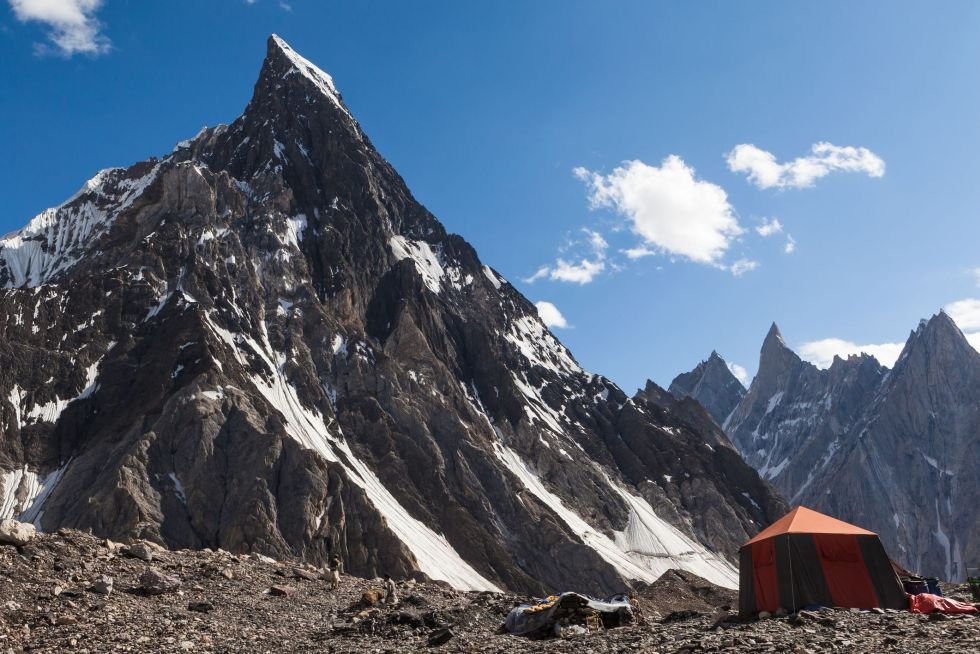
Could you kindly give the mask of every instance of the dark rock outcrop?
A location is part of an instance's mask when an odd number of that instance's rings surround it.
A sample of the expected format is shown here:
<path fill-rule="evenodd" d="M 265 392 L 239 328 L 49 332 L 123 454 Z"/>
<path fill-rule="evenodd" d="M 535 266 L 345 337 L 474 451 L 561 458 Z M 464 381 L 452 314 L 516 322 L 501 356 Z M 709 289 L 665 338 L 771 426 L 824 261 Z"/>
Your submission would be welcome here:
<path fill-rule="evenodd" d="M 675 434 L 672 411 L 632 400 L 606 378 L 586 372 L 541 322 L 533 305 L 418 204 L 394 169 L 378 154 L 344 105 L 330 78 L 273 36 L 251 102 L 234 123 L 204 130 L 163 158 L 99 173 L 79 194 L 0 242 L 0 516 L 14 515 L 50 530 L 67 526 L 119 540 L 143 539 L 177 548 L 219 548 L 322 562 L 338 554 L 350 573 L 438 578 L 461 588 L 508 588 L 536 591 L 575 587 L 614 591 L 635 578 L 649 582 L 669 567 L 685 568 L 714 581 L 733 583 L 735 546 L 779 515 L 771 489 L 730 449 L 691 429 Z"/>

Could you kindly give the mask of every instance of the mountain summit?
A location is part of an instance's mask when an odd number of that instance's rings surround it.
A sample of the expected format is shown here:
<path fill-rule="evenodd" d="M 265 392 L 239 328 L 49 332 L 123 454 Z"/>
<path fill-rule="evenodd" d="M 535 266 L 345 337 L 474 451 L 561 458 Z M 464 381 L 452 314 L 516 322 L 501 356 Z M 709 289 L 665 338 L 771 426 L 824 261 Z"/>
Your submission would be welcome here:
<path fill-rule="evenodd" d="M 665 409 L 629 398 L 609 380 L 585 371 L 540 320 L 533 305 L 415 200 L 397 173 L 376 151 L 348 110 L 331 78 L 273 35 L 252 100 L 234 123 L 203 130 L 165 157 L 99 173 L 75 196 L 0 242 L 0 516 L 34 521 L 46 530 L 73 526 L 116 539 L 145 538 L 176 548 L 216 548 L 322 561 L 337 553 L 354 574 L 426 575 L 461 588 L 540 591 L 575 587 L 611 592 L 634 580 L 652 581 L 668 568 L 683 568 L 729 587 L 737 582 L 733 559 L 740 542 L 780 515 L 784 505 L 731 448 L 716 447 Z"/>
<path fill-rule="evenodd" d="M 677 376 L 668 388 L 669 392 L 678 398 L 691 397 L 701 403 L 716 422 L 721 426 L 737 405 L 746 392 L 740 381 L 735 377 L 722 357 L 713 350 L 708 359 L 699 363 L 692 371 Z"/>

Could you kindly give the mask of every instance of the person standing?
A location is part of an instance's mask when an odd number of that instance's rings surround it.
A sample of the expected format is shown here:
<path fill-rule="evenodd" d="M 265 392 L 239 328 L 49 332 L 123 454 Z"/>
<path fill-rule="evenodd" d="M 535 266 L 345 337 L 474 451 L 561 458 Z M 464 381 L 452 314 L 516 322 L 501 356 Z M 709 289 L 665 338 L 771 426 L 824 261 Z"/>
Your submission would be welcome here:
<path fill-rule="evenodd" d="M 387 573 L 384 577 L 384 588 L 385 594 L 384 603 L 390 606 L 397 605 L 398 601 L 396 589 L 394 582 Z"/>
<path fill-rule="evenodd" d="M 342 567 L 342 562 L 339 556 L 335 555 L 330 559 L 329 566 L 329 575 L 328 577 L 331 589 L 336 589 L 339 584 Z"/>

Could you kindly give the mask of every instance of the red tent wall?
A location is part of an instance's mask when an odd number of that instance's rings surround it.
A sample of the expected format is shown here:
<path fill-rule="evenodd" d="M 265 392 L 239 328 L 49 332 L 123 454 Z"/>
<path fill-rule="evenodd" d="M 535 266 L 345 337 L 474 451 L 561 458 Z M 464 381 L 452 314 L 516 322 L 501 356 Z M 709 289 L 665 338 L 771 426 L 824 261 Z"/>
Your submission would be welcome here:
<path fill-rule="evenodd" d="M 835 606 L 866 608 L 880 607 L 880 603 L 855 535 L 844 535 L 819 534 L 813 536 L 819 556 L 825 580 L 833 602 Z"/>

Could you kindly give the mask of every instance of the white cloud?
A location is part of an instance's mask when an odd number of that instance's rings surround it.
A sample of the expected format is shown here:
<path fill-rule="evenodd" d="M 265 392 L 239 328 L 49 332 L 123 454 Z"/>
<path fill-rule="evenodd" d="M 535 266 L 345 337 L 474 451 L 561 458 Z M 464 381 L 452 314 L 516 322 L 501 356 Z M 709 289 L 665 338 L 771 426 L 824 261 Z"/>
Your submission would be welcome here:
<path fill-rule="evenodd" d="M 554 267 L 550 269 L 549 278 L 555 281 L 561 281 L 575 283 L 582 285 L 590 283 L 605 269 L 605 263 L 601 260 L 593 261 L 583 258 L 577 263 L 572 262 L 568 262 L 563 259 L 558 258 Z"/>
<path fill-rule="evenodd" d="M 796 248 L 796 241 L 792 235 L 787 234 L 787 238 L 786 242 L 784 246 L 784 251 L 786 254 L 790 254 L 794 252 Z"/>
<path fill-rule="evenodd" d="M 768 237 L 775 234 L 783 232 L 783 227 L 778 218 L 773 218 L 770 220 L 763 220 L 762 224 L 755 228 L 756 232 L 763 237 Z"/>
<path fill-rule="evenodd" d="M 522 279 L 526 283 L 533 283 L 541 279 L 548 277 L 551 271 L 550 266 L 542 266 L 530 276 Z"/>
<path fill-rule="evenodd" d="M 742 258 L 736 261 L 729 267 L 729 269 L 733 276 L 739 277 L 746 273 L 756 269 L 759 267 L 759 262 Z"/>
<path fill-rule="evenodd" d="M 811 147 L 811 154 L 780 164 L 774 155 L 751 144 L 736 145 L 726 156 L 728 167 L 733 172 L 747 174 L 747 179 L 761 189 L 774 188 L 802 188 L 812 186 L 815 181 L 835 171 L 852 172 L 862 172 L 872 177 L 882 177 L 885 172 L 885 162 L 877 155 L 865 147 L 839 146 L 826 142 L 818 142 Z"/>
<path fill-rule="evenodd" d="M 569 327 L 567 320 L 553 303 L 545 301 L 540 301 L 535 303 L 539 316 L 546 326 L 553 328 L 563 329 Z"/>
<path fill-rule="evenodd" d="M 903 349 L 905 343 L 888 343 L 860 345 L 853 342 L 837 338 L 828 338 L 802 344 L 798 350 L 801 357 L 811 362 L 819 368 L 828 368 L 832 363 L 835 355 L 845 358 L 849 356 L 864 353 L 871 355 L 886 367 L 892 367 Z"/>
<path fill-rule="evenodd" d="M 573 170 L 576 176 L 587 183 L 591 208 L 611 208 L 628 219 L 630 229 L 642 239 L 641 247 L 632 248 L 633 258 L 644 256 L 650 251 L 658 251 L 687 258 L 700 263 L 719 265 L 732 240 L 743 232 L 729 203 L 726 192 L 719 186 L 696 178 L 695 171 L 676 155 L 669 155 L 658 168 L 638 160 L 628 161 L 605 176 L 580 167 Z"/>
<path fill-rule="evenodd" d="M 609 245 L 602 235 L 595 231 L 587 229 L 581 230 L 586 236 L 584 243 L 591 253 L 571 261 L 564 258 L 558 258 L 553 266 L 541 266 L 534 274 L 524 279 L 525 283 L 533 283 L 540 279 L 547 278 L 554 281 L 577 283 L 581 285 L 590 283 L 606 269 L 606 255 Z M 573 241 L 561 249 L 566 250 L 574 248 L 581 243 Z"/>
<path fill-rule="evenodd" d="M 970 270 L 971 275 L 973 276 L 978 287 L 979 285 L 980 287 L 980 267 L 978 267 Z"/>
<path fill-rule="evenodd" d="M 734 376 L 741 382 L 743 386 L 748 387 L 750 380 L 747 370 L 744 367 L 733 362 L 728 362 L 727 366 Z"/>
<path fill-rule="evenodd" d="M 656 254 L 655 251 L 645 246 L 639 246 L 632 248 L 628 248 L 620 251 L 630 259 L 633 260 L 648 256 L 652 256 Z"/>
<path fill-rule="evenodd" d="M 980 300 L 970 298 L 946 304 L 943 309 L 962 331 L 967 340 L 976 350 L 980 351 Z M 976 273 L 980 276 L 980 269 L 974 269 Z"/>
<path fill-rule="evenodd" d="M 280 9 L 281 9 L 287 12 L 291 12 L 293 8 L 292 9 L 292 5 L 288 3 L 281 0 L 280 0 L 279 5 Z"/>
<path fill-rule="evenodd" d="M 964 332 L 980 330 L 980 300 L 976 299 L 965 299 L 947 304 L 943 309 Z"/>
<path fill-rule="evenodd" d="M 21 22 L 34 21 L 43 23 L 49 28 L 48 37 L 54 44 L 60 53 L 69 57 L 78 53 L 96 55 L 108 52 L 111 47 L 109 39 L 100 33 L 102 25 L 94 15 L 101 7 L 104 0 L 8 0 L 16 18 Z M 48 51 L 48 46 L 39 46 L 38 51 L 42 53 Z"/>

